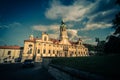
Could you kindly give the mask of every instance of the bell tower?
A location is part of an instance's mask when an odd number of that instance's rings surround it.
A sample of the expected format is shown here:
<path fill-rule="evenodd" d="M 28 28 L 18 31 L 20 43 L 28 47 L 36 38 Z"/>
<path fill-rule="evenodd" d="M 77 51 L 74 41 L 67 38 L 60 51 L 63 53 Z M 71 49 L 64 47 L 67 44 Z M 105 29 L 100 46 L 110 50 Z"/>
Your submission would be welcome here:
<path fill-rule="evenodd" d="M 66 25 L 62 19 L 60 27 L 60 44 L 65 44 L 70 45 L 70 41 L 69 43 L 67 32 Z"/>
<path fill-rule="evenodd" d="M 68 41 L 67 29 L 66 31 L 66 26 L 63 20 L 61 21 L 60 30 L 60 40 L 63 40 L 67 39 Z"/>

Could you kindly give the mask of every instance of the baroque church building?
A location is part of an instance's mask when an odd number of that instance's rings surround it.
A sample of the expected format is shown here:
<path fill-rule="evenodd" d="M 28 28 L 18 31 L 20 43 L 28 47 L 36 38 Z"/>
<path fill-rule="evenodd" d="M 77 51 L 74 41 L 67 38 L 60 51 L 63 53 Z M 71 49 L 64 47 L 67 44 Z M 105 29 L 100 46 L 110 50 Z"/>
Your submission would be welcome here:
<path fill-rule="evenodd" d="M 36 61 L 36 62 L 38 61 L 42 61 L 42 57 L 76 57 L 85 56 L 89 56 L 88 51 L 88 49 L 82 44 L 82 40 L 80 39 L 76 42 L 69 41 L 68 35 L 67 34 L 66 25 L 62 20 L 60 27 L 60 38 L 59 40 L 50 38 L 48 34 L 44 33 L 42 33 L 42 37 L 40 38 L 35 38 L 33 37 L 35 36 L 31 35 L 28 40 L 24 40 L 24 50 L 22 56 L 22 61 L 24 61 L 26 59 L 32 59 Z"/>

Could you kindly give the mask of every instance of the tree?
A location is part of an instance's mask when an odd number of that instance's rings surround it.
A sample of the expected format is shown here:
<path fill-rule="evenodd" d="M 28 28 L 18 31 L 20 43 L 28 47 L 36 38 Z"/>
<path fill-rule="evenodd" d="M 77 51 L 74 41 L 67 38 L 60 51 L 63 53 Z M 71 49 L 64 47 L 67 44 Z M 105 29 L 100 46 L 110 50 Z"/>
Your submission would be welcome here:
<path fill-rule="evenodd" d="M 119 4 L 120 6 L 120 0 L 116 0 L 116 4 Z"/>
<path fill-rule="evenodd" d="M 113 20 L 113 24 L 114 26 L 113 27 L 115 30 L 114 34 L 117 35 L 115 34 L 119 34 L 120 36 L 120 11 L 117 15 L 116 13 L 115 19 Z"/>
<path fill-rule="evenodd" d="M 113 27 L 115 30 L 114 34 L 117 35 L 115 34 L 119 34 L 120 36 L 120 11 L 117 15 L 116 13 L 115 19 L 113 21 Z M 116 4 L 120 5 L 120 0 L 116 0 Z"/>
<path fill-rule="evenodd" d="M 106 54 L 119 54 L 120 52 L 120 48 L 119 50 L 120 46 L 120 38 L 115 36 L 110 36 L 108 42 L 106 44 L 105 42 L 104 51 Z"/>
<path fill-rule="evenodd" d="M 108 42 L 106 42 L 104 48 L 104 52 L 107 54 L 119 54 L 120 52 L 120 48 L 119 50 L 120 46 L 120 11 L 117 15 L 116 13 L 115 19 L 113 21 L 113 27 L 115 30 L 114 34 L 113 32 L 114 35 L 111 35 L 107 37 Z M 116 0 L 116 4 L 120 5 L 120 0 Z M 116 35 L 118 36 L 115 36 Z"/>
<path fill-rule="evenodd" d="M 98 42 L 96 47 L 97 55 L 103 55 L 103 54 L 105 43 L 104 39 L 103 41 L 100 41 Z"/>

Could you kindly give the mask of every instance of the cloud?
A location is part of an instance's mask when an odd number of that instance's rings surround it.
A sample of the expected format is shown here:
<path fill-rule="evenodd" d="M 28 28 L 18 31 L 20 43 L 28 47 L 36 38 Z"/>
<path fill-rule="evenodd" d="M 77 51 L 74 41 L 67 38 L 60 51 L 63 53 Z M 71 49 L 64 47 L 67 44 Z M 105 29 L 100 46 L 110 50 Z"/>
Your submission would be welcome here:
<path fill-rule="evenodd" d="M 107 23 L 109 24 L 105 23 L 88 23 L 86 26 L 86 27 L 80 29 L 81 31 L 85 31 L 98 29 L 102 29 L 107 28 L 112 26 L 112 24 Z"/>
<path fill-rule="evenodd" d="M 115 5 L 115 1 L 113 0 L 75 0 L 73 4 L 68 6 L 69 5 L 64 5 L 59 1 L 54 0 L 54 1 L 51 2 L 50 6 L 45 13 L 45 16 L 49 19 L 61 19 L 61 18 L 65 20 L 65 22 L 69 22 L 73 21 L 76 22 L 72 25 L 77 24 L 78 24 L 77 22 L 81 23 L 82 25 L 79 27 L 83 26 L 85 27 L 80 29 L 83 30 L 89 30 L 102 29 L 106 28 L 111 27 L 111 24 L 109 24 L 113 21 L 112 20 L 117 12 L 119 11 L 119 7 Z M 87 20 L 84 19 L 88 18 L 87 19 Z"/>
<path fill-rule="evenodd" d="M 58 39 L 59 37 L 59 26 L 61 25 L 55 24 L 51 25 L 36 25 L 32 26 L 32 29 L 37 31 L 46 32 L 50 32 L 49 35 L 50 38 Z"/>
<path fill-rule="evenodd" d="M 113 21 L 115 14 L 119 11 L 116 9 L 113 9 L 109 10 L 97 13 L 94 15 L 92 15 L 88 17 L 89 19 L 87 23 L 86 23 L 84 28 L 82 28 L 80 29 L 85 31 L 86 29 L 87 31 L 90 30 L 102 29 L 112 27 L 112 19 Z"/>
<path fill-rule="evenodd" d="M 66 21 L 80 21 L 82 17 L 82 15 L 83 17 L 88 10 L 89 12 L 90 5 L 88 6 L 89 5 L 85 5 L 85 3 L 88 4 L 88 3 L 91 4 L 91 2 L 90 2 L 86 0 L 85 1 L 77 1 L 72 5 L 68 6 L 62 5 L 59 1 L 55 1 L 51 2 L 50 6 L 51 4 L 51 7 L 46 11 L 45 16 L 50 19 L 56 19 L 61 18 L 65 20 Z M 79 2 L 79 4 L 77 3 Z"/>
<path fill-rule="evenodd" d="M 9 29 L 10 28 L 22 26 L 22 24 L 18 22 L 13 22 L 13 23 L 6 25 L 0 25 L 0 29 Z"/>
<path fill-rule="evenodd" d="M 74 36 L 77 35 L 78 31 L 74 29 L 67 29 L 67 31 L 69 34 Z"/>
<path fill-rule="evenodd" d="M 48 34 L 50 38 L 57 39 L 59 39 L 59 34 L 57 32 L 56 34 L 54 33 L 52 34 Z"/>
<path fill-rule="evenodd" d="M 79 39 L 79 37 L 77 33 L 78 33 L 78 31 L 74 29 L 67 29 L 68 36 L 70 41 L 75 41 Z"/>
<path fill-rule="evenodd" d="M 34 28 L 32 29 L 39 31 L 43 31 L 44 32 L 48 31 L 48 28 L 46 26 L 42 25 L 36 25 L 32 27 Z"/>
<path fill-rule="evenodd" d="M 115 9 L 115 8 L 119 10 L 119 7 L 115 4 L 116 0 L 96 0 L 96 3 L 93 5 L 94 6 L 90 8 L 91 10 L 89 13 L 92 15 L 96 14 L 100 12 L 109 11 L 107 10 Z"/>
<path fill-rule="evenodd" d="M 67 24 L 68 29 L 69 28 L 71 28 L 75 25 L 71 23 Z"/>
<path fill-rule="evenodd" d="M 54 31 L 58 31 L 59 30 L 59 26 L 61 25 L 56 25 L 58 24 L 54 25 L 50 25 L 49 28 L 50 30 Z"/>
<path fill-rule="evenodd" d="M 102 22 L 111 23 L 114 18 L 115 14 L 119 11 L 116 9 L 113 9 L 109 10 L 97 13 L 94 15 L 87 17 L 89 18 L 89 22 L 94 22 L 94 23 L 98 22 Z"/>
<path fill-rule="evenodd" d="M 80 37 L 82 40 L 84 42 L 92 40 L 90 37 L 86 36 L 80 36 Z"/>
<path fill-rule="evenodd" d="M 14 23 L 8 25 L 12 27 L 17 27 L 22 25 L 22 24 L 18 22 L 14 22 Z"/>
<path fill-rule="evenodd" d="M 53 31 L 58 31 L 59 30 L 59 26 L 61 25 L 54 24 L 52 25 L 36 25 L 32 26 L 33 30 L 42 31 L 42 32 Z"/>
<path fill-rule="evenodd" d="M 92 39 L 86 36 L 79 36 L 78 34 L 78 30 L 74 29 L 69 29 L 67 30 L 68 36 L 70 41 L 77 41 L 80 37 L 84 42 L 87 41 L 91 40 Z"/>

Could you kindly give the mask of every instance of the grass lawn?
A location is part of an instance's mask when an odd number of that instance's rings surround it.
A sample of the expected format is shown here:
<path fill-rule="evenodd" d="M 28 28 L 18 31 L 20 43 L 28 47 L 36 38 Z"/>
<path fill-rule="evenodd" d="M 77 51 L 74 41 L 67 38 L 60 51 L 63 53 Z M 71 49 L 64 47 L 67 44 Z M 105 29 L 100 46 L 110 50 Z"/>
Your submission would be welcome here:
<path fill-rule="evenodd" d="M 82 57 L 78 57 L 62 58 L 56 58 L 52 60 L 52 64 L 54 64 L 58 65 L 65 66 L 77 69 L 84 71 L 85 71 L 101 75 L 105 76 L 109 76 L 107 77 L 112 76 L 112 77 L 115 76 L 120 76 L 120 55 L 107 55 L 105 56 L 96 56 Z"/>

